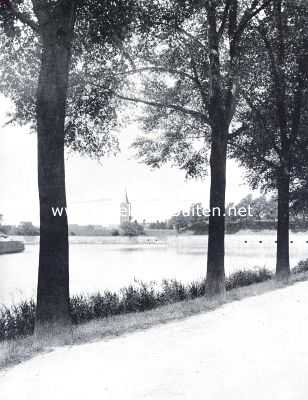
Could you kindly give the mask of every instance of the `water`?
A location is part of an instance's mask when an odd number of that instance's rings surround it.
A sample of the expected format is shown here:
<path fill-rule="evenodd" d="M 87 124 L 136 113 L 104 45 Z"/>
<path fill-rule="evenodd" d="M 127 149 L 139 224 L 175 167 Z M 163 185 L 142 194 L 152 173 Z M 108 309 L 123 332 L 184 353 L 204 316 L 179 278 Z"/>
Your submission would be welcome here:
<path fill-rule="evenodd" d="M 81 293 L 91 293 L 108 289 L 117 291 L 122 287 L 132 283 L 136 280 L 149 281 L 175 278 L 184 282 L 203 278 L 206 270 L 206 258 L 207 236 L 176 236 L 163 239 L 147 238 L 81 237 L 70 237 L 70 288 L 72 294 Z M 26 298 L 35 297 L 35 293 L 37 280 L 38 254 L 39 247 L 37 238 L 24 238 L 26 243 L 26 249 L 23 253 L 4 255 L 0 255 L 0 303 L 8 305 Z M 247 232 L 226 236 L 226 274 L 230 273 L 240 269 L 250 269 L 256 267 L 266 267 L 271 270 L 275 270 L 275 232 L 269 232 L 255 233 Z M 291 234 L 290 254 L 292 267 L 299 261 L 308 257 L 308 233 L 303 233 Z"/>

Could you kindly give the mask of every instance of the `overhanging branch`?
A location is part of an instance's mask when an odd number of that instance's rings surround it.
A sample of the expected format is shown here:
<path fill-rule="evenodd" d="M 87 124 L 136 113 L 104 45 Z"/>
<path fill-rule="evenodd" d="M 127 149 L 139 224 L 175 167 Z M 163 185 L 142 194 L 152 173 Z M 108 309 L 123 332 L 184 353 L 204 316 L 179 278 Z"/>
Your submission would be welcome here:
<path fill-rule="evenodd" d="M 238 27 L 235 33 L 233 38 L 231 47 L 234 48 L 237 46 L 240 40 L 243 33 L 250 22 L 250 21 L 264 9 L 273 1 L 271 0 L 267 0 L 263 1 L 261 5 L 257 7 L 260 2 L 260 0 L 254 0 L 251 5 L 244 13 L 238 25 Z"/>
<path fill-rule="evenodd" d="M 241 135 L 244 131 L 248 129 L 248 126 L 244 124 L 243 126 L 237 129 L 231 133 L 229 133 L 227 138 L 228 142 L 229 142 Z"/>
<path fill-rule="evenodd" d="M 195 77 L 183 71 L 171 68 L 168 68 L 153 66 L 151 67 L 147 67 L 129 70 L 124 72 L 120 73 L 120 75 L 130 75 L 149 71 L 156 72 L 162 72 L 169 73 L 182 76 L 187 78 L 197 83 Z"/>
<path fill-rule="evenodd" d="M 208 48 L 196 37 L 188 32 L 182 28 L 178 27 L 177 30 L 185 36 L 194 42 L 200 47 L 207 52 L 208 52 Z"/>
<path fill-rule="evenodd" d="M 31 18 L 28 14 L 24 12 L 20 12 L 14 1 L 9 1 L 8 6 L 13 15 L 24 24 L 28 25 L 30 28 L 36 32 L 39 32 L 39 25 L 33 20 Z"/>
<path fill-rule="evenodd" d="M 151 101 L 133 97 L 129 97 L 125 96 L 115 93 L 115 96 L 122 100 L 131 102 L 144 104 L 150 106 L 161 108 L 165 108 L 170 109 L 181 112 L 185 114 L 190 115 L 197 118 L 202 120 L 204 122 L 208 123 L 208 117 L 204 114 L 198 111 L 192 110 L 193 109 L 188 109 L 185 107 L 174 104 L 162 103 Z"/>

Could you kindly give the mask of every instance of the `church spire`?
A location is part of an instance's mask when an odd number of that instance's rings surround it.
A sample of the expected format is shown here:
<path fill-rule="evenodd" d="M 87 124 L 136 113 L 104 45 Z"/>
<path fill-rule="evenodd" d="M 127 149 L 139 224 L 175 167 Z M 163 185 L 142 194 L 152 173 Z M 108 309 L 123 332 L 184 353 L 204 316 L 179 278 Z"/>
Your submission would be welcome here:
<path fill-rule="evenodd" d="M 131 205 L 128 198 L 127 190 L 125 187 L 124 195 L 123 199 L 120 205 L 120 223 L 121 225 L 127 223 L 129 223 L 131 220 Z"/>
<path fill-rule="evenodd" d="M 127 190 L 125 187 L 125 191 L 124 202 L 126 202 L 128 205 L 129 202 L 128 197 Z"/>

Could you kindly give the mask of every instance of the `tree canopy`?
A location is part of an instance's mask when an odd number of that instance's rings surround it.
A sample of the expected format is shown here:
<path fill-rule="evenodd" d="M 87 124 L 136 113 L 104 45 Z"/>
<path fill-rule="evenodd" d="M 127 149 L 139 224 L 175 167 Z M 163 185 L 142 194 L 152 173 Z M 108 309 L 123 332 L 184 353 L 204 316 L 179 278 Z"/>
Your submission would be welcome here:
<path fill-rule="evenodd" d="M 132 61 L 125 49 L 135 29 L 138 13 L 137 2 L 133 0 L 117 0 L 110 2 L 85 1 L 79 0 L 78 5 L 73 43 L 65 124 L 65 141 L 67 149 L 101 159 L 105 154 L 118 152 L 118 140 L 114 132 L 115 128 L 121 125 L 121 113 L 119 109 L 119 100 L 114 94 L 121 83 L 121 73 L 130 67 Z M 38 81 L 41 52 L 41 45 L 36 26 L 37 22 L 33 13 L 33 6 L 39 2 L 23 1 L 7 1 L 1 3 L 0 21 L 3 33 L 0 37 L 0 60 L 2 67 L 0 72 L 1 76 L 0 91 L 14 102 L 15 109 L 9 117 L 9 122 L 23 124 L 30 123 L 34 129 L 36 114 L 36 86 Z M 93 83 L 93 76 L 99 75 L 100 90 Z M 57 2 L 55 2 L 54 12 L 56 12 Z"/>

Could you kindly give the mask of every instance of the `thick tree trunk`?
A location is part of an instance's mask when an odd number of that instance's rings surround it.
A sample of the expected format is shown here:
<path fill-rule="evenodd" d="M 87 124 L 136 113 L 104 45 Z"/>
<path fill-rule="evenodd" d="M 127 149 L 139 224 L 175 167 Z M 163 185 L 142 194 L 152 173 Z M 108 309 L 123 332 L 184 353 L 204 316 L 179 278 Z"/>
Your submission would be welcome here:
<path fill-rule="evenodd" d="M 72 38 L 74 22 L 74 6 L 67 5 L 58 10 L 57 15 L 47 15 L 40 9 L 38 13 L 41 29 L 42 52 L 40 72 L 37 95 L 38 164 L 38 181 L 40 205 L 40 240 L 39 271 L 37 293 L 37 305 L 35 330 L 37 335 L 56 334 L 67 330 L 71 324 L 69 313 L 69 263 L 68 240 L 68 226 L 66 212 L 63 212 L 62 216 L 53 216 L 52 207 L 66 207 L 64 152 L 64 133 L 65 113 Z"/>
<path fill-rule="evenodd" d="M 283 167 L 280 176 L 278 180 L 278 216 L 277 239 L 277 247 L 276 270 L 276 277 L 279 279 L 287 279 L 290 274 L 289 251 L 289 191 L 290 179 L 288 171 L 287 172 Z"/>
<path fill-rule="evenodd" d="M 226 165 L 227 137 L 225 132 L 213 132 L 213 136 L 211 148 L 211 157 L 210 161 L 211 173 L 210 204 L 211 214 L 209 220 L 208 246 L 207 265 L 206 288 L 207 295 L 212 296 L 224 296 L 225 292 L 225 274 L 224 265 L 225 243 L 225 200 L 226 178 Z M 215 208 L 217 208 L 215 213 Z"/>

